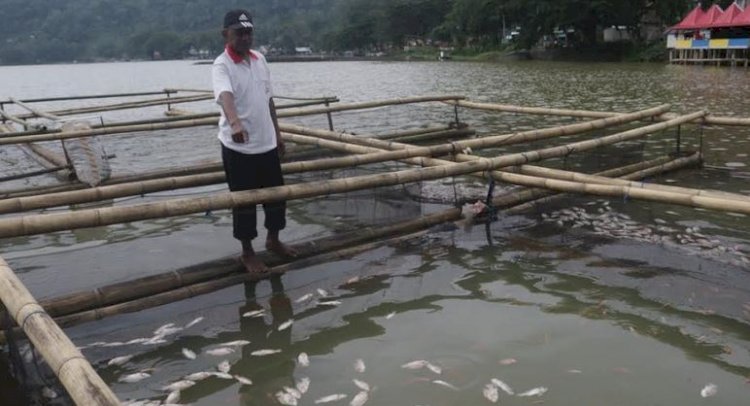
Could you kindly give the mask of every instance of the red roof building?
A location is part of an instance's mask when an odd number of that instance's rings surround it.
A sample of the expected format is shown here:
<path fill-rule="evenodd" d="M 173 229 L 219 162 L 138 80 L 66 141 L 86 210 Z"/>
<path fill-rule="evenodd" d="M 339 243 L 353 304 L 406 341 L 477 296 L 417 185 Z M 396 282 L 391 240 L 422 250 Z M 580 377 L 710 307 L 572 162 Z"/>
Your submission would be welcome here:
<path fill-rule="evenodd" d="M 681 22 L 674 26 L 669 29 L 672 30 L 676 30 L 695 29 L 696 27 L 697 20 L 706 13 L 701 9 L 700 5 L 697 5 Z"/>
<path fill-rule="evenodd" d="M 733 22 L 735 18 L 743 12 L 742 8 L 738 7 L 737 3 L 732 3 L 724 12 L 721 16 L 716 19 L 713 24 L 713 27 L 729 27 L 733 26 Z"/>

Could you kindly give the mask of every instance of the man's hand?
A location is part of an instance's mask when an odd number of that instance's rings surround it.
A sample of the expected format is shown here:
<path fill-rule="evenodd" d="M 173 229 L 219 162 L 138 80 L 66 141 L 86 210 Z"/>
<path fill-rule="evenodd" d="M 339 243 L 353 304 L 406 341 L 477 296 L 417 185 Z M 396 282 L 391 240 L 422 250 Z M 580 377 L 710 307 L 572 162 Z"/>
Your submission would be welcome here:
<path fill-rule="evenodd" d="M 282 139 L 278 139 L 277 142 L 277 146 L 279 157 L 282 158 L 284 157 L 286 152 L 285 145 L 284 141 Z"/>
<path fill-rule="evenodd" d="M 248 142 L 248 135 L 242 124 L 238 121 L 231 124 L 232 140 L 236 143 L 244 143 Z"/>

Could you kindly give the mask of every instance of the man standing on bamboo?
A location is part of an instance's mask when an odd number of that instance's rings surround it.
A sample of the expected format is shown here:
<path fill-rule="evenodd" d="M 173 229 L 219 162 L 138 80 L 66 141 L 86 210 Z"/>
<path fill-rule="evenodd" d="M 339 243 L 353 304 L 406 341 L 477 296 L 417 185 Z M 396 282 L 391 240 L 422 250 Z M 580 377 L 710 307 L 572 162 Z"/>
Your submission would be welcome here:
<path fill-rule="evenodd" d="M 212 73 L 213 89 L 216 101 L 221 107 L 222 112 L 220 120 L 218 137 L 222 145 L 222 156 L 227 182 L 231 191 L 237 191 L 284 185 L 279 158 L 286 151 L 279 131 L 272 94 L 269 70 L 263 55 L 251 49 L 254 27 L 250 13 L 245 10 L 232 10 L 225 14 L 222 35 L 225 40 L 225 51 L 213 62 Z M 256 206 L 252 205 L 233 209 L 233 236 L 243 244 L 241 260 L 248 272 L 256 273 L 268 272 L 267 268 L 256 255 L 251 242 L 257 236 L 256 223 Z M 265 226 L 267 230 L 266 249 L 283 256 L 294 256 L 295 252 L 279 240 L 279 231 L 286 227 L 285 202 L 264 203 Z"/>

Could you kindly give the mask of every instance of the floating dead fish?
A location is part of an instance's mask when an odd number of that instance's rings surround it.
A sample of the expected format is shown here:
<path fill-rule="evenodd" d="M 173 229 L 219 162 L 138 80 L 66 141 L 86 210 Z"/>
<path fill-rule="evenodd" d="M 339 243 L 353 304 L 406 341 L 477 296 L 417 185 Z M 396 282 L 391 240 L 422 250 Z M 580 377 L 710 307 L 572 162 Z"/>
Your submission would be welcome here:
<path fill-rule="evenodd" d="M 351 406 L 361 406 L 365 404 L 368 400 L 369 399 L 369 395 L 367 391 L 361 391 L 351 400 L 350 405 Z"/>
<path fill-rule="evenodd" d="M 342 400 L 348 397 L 347 396 L 346 394 L 331 394 L 333 395 L 328 395 L 315 400 L 314 404 L 320 404 L 332 402 Z"/>
<path fill-rule="evenodd" d="M 252 352 L 251 355 L 254 356 L 265 356 L 279 353 L 283 350 L 277 349 L 260 349 L 262 350 L 257 350 Z"/>
<path fill-rule="evenodd" d="M 313 294 L 311 293 L 309 293 L 302 296 L 295 300 L 295 303 L 301 303 L 310 300 L 313 296 Z"/>
<path fill-rule="evenodd" d="M 128 355 L 124 356 L 121 356 L 110 359 L 107 364 L 109 366 L 114 366 L 112 365 L 118 366 L 122 365 L 126 363 L 135 356 L 133 355 Z"/>
<path fill-rule="evenodd" d="M 175 390 L 177 391 L 170 392 L 164 402 L 166 404 L 173 404 L 177 402 L 179 402 L 181 394 L 180 390 Z"/>
<path fill-rule="evenodd" d="M 196 359 L 196 353 L 186 348 L 182 348 L 182 353 L 185 357 L 186 358 L 192 360 Z"/>
<path fill-rule="evenodd" d="M 330 296 L 330 295 L 326 290 L 319 288 L 318 287 L 317 292 L 319 296 L 324 298 Z"/>
<path fill-rule="evenodd" d="M 117 347 L 126 345 L 126 343 L 117 341 L 119 342 L 111 342 L 100 345 L 103 347 Z"/>
<path fill-rule="evenodd" d="M 275 395 L 278 402 L 283 405 L 290 406 L 296 406 L 297 404 L 297 399 L 293 396 L 286 392 L 280 391 L 275 394 Z"/>
<path fill-rule="evenodd" d="M 386 318 L 384 319 L 388 320 L 392 318 L 396 315 L 396 312 L 392 312 L 390 313 L 384 317 Z"/>
<path fill-rule="evenodd" d="M 293 320 L 291 319 L 279 325 L 277 329 L 278 331 L 282 331 L 288 328 L 293 324 Z"/>
<path fill-rule="evenodd" d="M 354 364 L 354 368 L 356 372 L 360 373 L 364 373 L 366 369 L 366 366 L 363 360 L 361 359 L 357 359 Z"/>
<path fill-rule="evenodd" d="M 223 361 L 217 365 L 217 370 L 221 372 L 228 373 L 231 368 L 229 361 L 225 360 Z"/>
<path fill-rule="evenodd" d="M 214 356 L 222 356 L 230 354 L 236 351 L 232 348 L 228 347 L 221 347 L 219 348 L 211 349 L 206 351 L 206 354 Z"/>
<path fill-rule="evenodd" d="M 152 338 L 151 338 L 146 341 L 143 342 L 142 345 L 154 345 L 166 343 L 168 342 L 162 338 L 164 337 L 160 336 L 156 336 Z"/>
<path fill-rule="evenodd" d="M 162 390 L 170 392 L 179 391 L 186 389 L 195 385 L 195 381 L 185 380 L 181 380 L 162 387 Z"/>
<path fill-rule="evenodd" d="M 294 397 L 296 399 L 300 399 L 302 395 L 302 393 L 295 388 L 284 386 L 283 389 L 284 389 L 286 393 L 288 393 Z"/>
<path fill-rule="evenodd" d="M 133 383 L 138 382 L 151 376 L 149 373 L 143 372 L 136 372 L 138 373 L 134 373 L 122 376 L 117 380 L 120 382 L 129 383 Z"/>
<path fill-rule="evenodd" d="M 363 391 L 365 391 L 369 392 L 370 391 L 370 387 L 369 384 L 363 381 L 357 379 L 353 379 L 353 383 L 360 389 Z"/>
<path fill-rule="evenodd" d="M 54 399 L 58 397 L 58 395 L 54 390 L 50 388 L 45 386 L 42 390 L 42 396 L 49 399 Z"/>
<path fill-rule="evenodd" d="M 225 372 L 219 372 L 212 372 L 211 374 L 216 377 L 223 379 L 233 380 L 234 378 L 234 376 Z"/>
<path fill-rule="evenodd" d="M 264 315 L 265 311 L 264 309 L 259 309 L 261 310 L 256 310 L 244 313 L 242 316 L 243 317 L 261 317 Z"/>
<path fill-rule="evenodd" d="M 416 360 L 405 364 L 401 365 L 401 368 L 408 369 L 421 369 L 425 367 L 428 363 L 428 361 L 424 360 Z"/>
<path fill-rule="evenodd" d="M 441 380 L 433 380 L 432 383 L 449 388 L 450 389 L 458 391 L 459 389 L 455 386 L 445 381 Z"/>
<path fill-rule="evenodd" d="M 537 387 L 522 393 L 520 393 L 516 396 L 523 397 L 537 396 L 541 396 L 544 394 L 548 391 L 548 388 L 544 387 Z"/>
<path fill-rule="evenodd" d="M 584 373 L 580 370 L 576 369 L 570 369 L 566 371 L 569 373 L 578 374 Z"/>
<path fill-rule="evenodd" d="M 185 376 L 184 379 L 188 380 L 197 381 L 203 380 L 213 375 L 213 374 L 214 373 L 210 372 L 200 371 L 202 372 L 196 372 Z"/>
<path fill-rule="evenodd" d="M 311 382 L 309 378 L 308 377 L 304 377 L 297 381 L 295 386 L 298 391 L 302 394 L 305 394 L 308 390 Z"/>
<path fill-rule="evenodd" d="M 342 304 L 342 302 L 338 300 L 332 300 L 330 301 L 326 301 L 318 302 L 318 305 L 323 306 L 338 306 Z"/>
<path fill-rule="evenodd" d="M 495 403 L 499 400 L 499 395 L 498 390 L 496 386 L 492 384 L 486 384 L 483 390 L 483 394 L 485 398 L 489 400 L 490 402 Z"/>
<path fill-rule="evenodd" d="M 713 396 L 718 392 L 718 388 L 717 385 L 710 383 L 705 386 L 700 392 L 701 397 L 705 398 Z"/>
<path fill-rule="evenodd" d="M 509 395 L 514 395 L 514 392 L 512 388 L 504 382 L 499 379 L 495 378 L 491 379 L 492 384 L 496 386 L 500 389 L 502 390 Z"/>
<path fill-rule="evenodd" d="M 251 342 L 247 340 L 236 340 L 234 341 L 226 342 L 218 345 L 224 347 L 238 347 L 250 344 Z"/>
<path fill-rule="evenodd" d="M 160 336 L 165 335 L 164 333 L 168 331 L 171 331 L 174 327 L 175 329 L 175 324 L 173 323 L 168 323 L 164 325 L 163 325 L 158 328 L 153 332 L 154 336 Z"/>
<path fill-rule="evenodd" d="M 199 316 L 190 322 L 185 325 L 184 328 L 185 329 L 189 328 L 204 320 L 204 318 L 203 316 Z"/>
<path fill-rule="evenodd" d="M 425 365 L 428 369 L 434 373 L 439 375 L 442 374 L 442 368 L 429 362 Z"/>
<path fill-rule="evenodd" d="M 517 361 L 515 358 L 507 358 L 502 360 L 501 361 L 500 359 L 499 364 L 504 365 L 512 365 L 518 362 Z"/>
<path fill-rule="evenodd" d="M 252 385 L 252 381 L 249 379 L 245 377 L 238 375 L 233 375 L 234 378 L 239 382 L 244 385 Z"/>
<path fill-rule="evenodd" d="M 308 355 L 304 352 L 303 352 L 298 355 L 297 359 L 298 363 L 301 367 L 306 367 L 310 365 L 310 363 Z"/>
<path fill-rule="evenodd" d="M 347 285 L 356 283 L 360 281 L 362 279 L 358 276 L 356 276 L 351 278 L 350 278 L 345 281 L 344 285 Z"/>
<path fill-rule="evenodd" d="M 133 339 L 125 343 L 128 345 L 137 344 L 141 344 L 146 342 L 150 340 L 152 338 L 135 338 L 137 339 Z"/>

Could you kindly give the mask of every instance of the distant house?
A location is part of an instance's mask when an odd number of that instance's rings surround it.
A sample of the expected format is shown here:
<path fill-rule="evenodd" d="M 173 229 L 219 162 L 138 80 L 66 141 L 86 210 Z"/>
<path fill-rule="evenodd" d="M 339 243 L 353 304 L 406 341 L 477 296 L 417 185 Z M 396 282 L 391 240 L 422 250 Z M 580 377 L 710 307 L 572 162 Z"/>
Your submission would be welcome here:
<path fill-rule="evenodd" d="M 295 47 L 295 54 L 298 55 L 312 55 L 312 51 L 310 47 Z"/>

